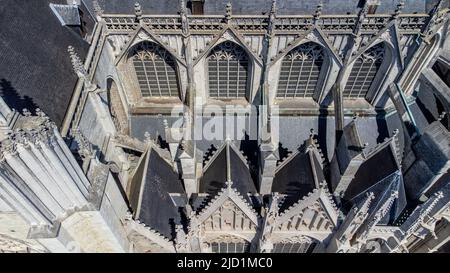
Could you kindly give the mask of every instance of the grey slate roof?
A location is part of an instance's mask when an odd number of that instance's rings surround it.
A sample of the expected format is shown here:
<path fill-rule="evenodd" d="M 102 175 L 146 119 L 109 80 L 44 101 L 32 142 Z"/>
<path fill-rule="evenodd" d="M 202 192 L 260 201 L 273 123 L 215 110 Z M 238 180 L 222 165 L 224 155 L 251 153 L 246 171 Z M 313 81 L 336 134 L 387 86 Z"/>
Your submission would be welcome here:
<path fill-rule="evenodd" d="M 286 165 L 280 165 L 275 175 L 272 186 L 272 192 L 277 192 L 286 195 L 281 205 L 280 212 L 289 207 L 315 189 L 315 182 L 313 176 L 313 170 L 308 153 L 299 152 L 292 155 L 292 158 L 288 159 L 289 161 L 284 164 Z M 319 175 L 321 172 L 323 178 L 323 172 L 319 171 Z"/>
<path fill-rule="evenodd" d="M 390 174 L 376 183 L 372 186 L 368 188 L 349 202 L 351 205 L 358 204 L 364 201 L 365 197 L 365 193 L 370 192 L 374 193 L 375 198 L 368 213 L 371 214 L 376 212 L 380 208 L 390 195 L 392 191 L 398 191 L 398 198 L 394 202 L 388 213 L 380 220 L 379 225 L 385 225 L 393 223 L 400 215 L 405 208 L 407 201 L 403 179 L 402 175 L 400 171 L 395 171 L 394 173 Z M 344 207 L 350 207 L 348 203 Z"/>
<path fill-rule="evenodd" d="M 297 14 L 301 15 L 314 13 L 319 3 L 323 1 L 323 14 L 344 14 L 349 13 L 356 14 L 361 7 L 360 1 L 351 0 L 277 0 L 278 14 Z M 133 13 L 134 2 L 140 2 L 144 14 L 176 14 L 179 10 L 179 0 L 167 0 L 163 1 L 157 0 L 99 0 L 100 4 L 106 13 L 110 13 L 114 14 L 121 13 Z M 270 10 L 272 0 L 254 0 L 250 1 L 234 0 L 204 0 L 204 10 L 205 14 L 224 14 L 226 4 L 231 1 L 233 8 L 233 14 L 250 14 L 257 15 Z M 404 12 L 412 13 L 415 12 L 422 13 L 431 9 L 434 1 L 418 0 L 408 0 L 405 5 Z M 381 5 L 377 8 L 377 13 L 393 13 L 398 2 L 397 0 L 391 0 L 387 1 L 380 1 Z M 91 8 L 92 8 L 92 0 L 82 0 Z M 189 0 L 184 1 L 188 5 Z"/>
<path fill-rule="evenodd" d="M 211 162 L 204 171 L 202 178 L 200 179 L 199 192 L 208 194 L 209 195 L 208 199 L 213 198 L 221 189 L 226 187 L 227 175 L 227 162 L 226 143 L 216 153 L 212 159 L 211 157 Z M 232 187 L 237 189 L 250 204 L 255 204 L 256 201 L 247 194 L 253 195 L 257 192 L 256 187 L 248 167 L 246 164 L 232 147 L 230 147 L 230 151 L 229 160 L 230 164 L 231 180 L 233 183 Z"/>
<path fill-rule="evenodd" d="M 360 194 L 379 181 L 390 175 L 398 170 L 398 167 L 391 149 L 389 144 L 383 148 L 384 149 L 379 150 L 376 154 L 364 161 L 356 173 L 354 178 L 351 182 L 347 189 L 343 198 L 343 200 L 347 201 L 352 199 L 356 196 Z"/>
<path fill-rule="evenodd" d="M 134 5 L 137 1 L 141 6 L 144 14 L 176 14 L 179 10 L 179 0 L 166 0 L 162 1 L 154 0 L 98 0 L 101 7 L 104 11 L 104 13 L 115 14 L 125 13 L 126 14 L 134 14 Z M 92 14 L 94 14 L 92 0 L 82 0 L 91 11 Z"/>
<path fill-rule="evenodd" d="M 160 157 L 156 151 L 152 150 L 146 163 L 147 168 L 143 178 L 144 185 L 142 191 L 142 197 L 138 219 L 153 229 L 159 232 L 168 238 L 172 239 L 174 235 L 174 227 L 182 222 L 182 215 L 181 208 L 174 205 L 169 193 L 174 193 L 185 194 L 184 189 L 178 175 L 166 161 Z"/>
<path fill-rule="evenodd" d="M 0 5 L 0 23 L 1 27 L 0 38 L 0 95 L 11 108 L 21 110 L 28 107 L 32 111 L 36 108 L 41 108 L 57 125 L 61 124 L 72 95 L 77 78 L 73 71 L 67 49 L 69 45 L 74 46 L 79 54 L 83 59 L 88 49 L 88 44 L 76 33 L 68 27 L 62 26 L 49 7 L 49 3 L 66 4 L 64 0 L 35 0 L 31 1 L 1 0 Z"/>

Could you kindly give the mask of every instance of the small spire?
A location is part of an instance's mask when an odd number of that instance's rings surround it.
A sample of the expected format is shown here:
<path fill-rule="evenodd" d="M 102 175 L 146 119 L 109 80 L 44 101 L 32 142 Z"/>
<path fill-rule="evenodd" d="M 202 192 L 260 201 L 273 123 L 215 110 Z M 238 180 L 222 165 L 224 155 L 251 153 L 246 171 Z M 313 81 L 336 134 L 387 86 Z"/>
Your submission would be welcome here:
<path fill-rule="evenodd" d="M 231 188 L 233 184 L 233 182 L 231 181 L 226 181 L 225 183 L 227 187 L 227 189 L 231 189 Z"/>
<path fill-rule="evenodd" d="M 274 0 L 272 2 L 270 13 L 270 15 L 274 15 L 275 16 L 277 12 L 277 2 L 278 1 Z"/>
<path fill-rule="evenodd" d="M 151 136 L 149 132 L 146 131 L 144 134 L 144 138 L 146 143 L 150 143 L 152 140 L 151 141 Z"/>
<path fill-rule="evenodd" d="M 366 197 L 363 203 L 358 211 L 359 214 L 362 215 L 366 215 L 368 212 L 371 204 L 375 197 L 375 194 L 372 192 L 367 192 L 366 195 Z"/>
<path fill-rule="evenodd" d="M 322 14 L 323 5 L 322 0 L 317 6 L 316 10 L 314 14 L 314 23 L 316 24 L 318 20 Z"/>
<path fill-rule="evenodd" d="M 445 118 L 445 117 L 447 113 L 445 111 L 441 113 L 438 118 L 438 121 L 440 121 Z"/>
<path fill-rule="evenodd" d="M 135 16 L 136 16 L 136 20 L 139 21 L 142 19 L 142 10 L 141 6 L 137 1 L 134 6 Z"/>
<path fill-rule="evenodd" d="M 104 10 L 102 9 L 98 0 L 93 0 L 93 8 L 96 15 L 97 19 L 100 19 L 103 14 Z"/>
<path fill-rule="evenodd" d="M 397 136 L 399 132 L 399 129 L 394 129 L 393 132 L 393 136 Z"/>
<path fill-rule="evenodd" d="M 163 125 L 165 129 L 168 129 L 169 127 L 167 119 L 164 119 L 163 121 Z"/>
<path fill-rule="evenodd" d="M 276 16 L 277 11 L 276 0 L 273 0 L 272 3 L 271 9 L 269 15 L 269 21 L 267 29 L 267 37 L 266 37 L 270 46 L 271 41 L 271 37 L 273 36 L 275 22 Z"/>
<path fill-rule="evenodd" d="M 87 73 L 82 62 L 80 58 L 72 46 L 68 46 L 68 50 L 71 60 L 72 65 L 75 72 L 78 76 L 80 78 L 87 80 Z"/>
<path fill-rule="evenodd" d="M 394 18 L 398 18 L 405 5 L 405 1 L 404 0 L 400 0 L 400 1 L 397 5 L 396 9 L 393 16 Z"/>
<path fill-rule="evenodd" d="M 25 107 L 22 111 L 23 116 L 28 117 L 29 117 L 33 114 L 26 108 Z"/>
<path fill-rule="evenodd" d="M 182 137 L 180 144 L 180 150 L 185 151 L 186 149 L 186 144 L 187 144 L 185 139 L 183 138 Z"/>
<path fill-rule="evenodd" d="M 226 5 L 226 13 L 225 17 L 227 25 L 229 23 L 232 17 L 232 6 L 231 2 L 228 2 Z"/>
<path fill-rule="evenodd" d="M 314 128 L 311 128 L 310 131 L 310 136 L 309 134 L 310 139 L 313 139 L 315 134 L 315 132 Z"/>
<path fill-rule="evenodd" d="M 180 13 L 182 14 L 184 13 L 185 15 L 186 11 L 186 7 L 185 2 L 184 0 L 180 0 Z"/>

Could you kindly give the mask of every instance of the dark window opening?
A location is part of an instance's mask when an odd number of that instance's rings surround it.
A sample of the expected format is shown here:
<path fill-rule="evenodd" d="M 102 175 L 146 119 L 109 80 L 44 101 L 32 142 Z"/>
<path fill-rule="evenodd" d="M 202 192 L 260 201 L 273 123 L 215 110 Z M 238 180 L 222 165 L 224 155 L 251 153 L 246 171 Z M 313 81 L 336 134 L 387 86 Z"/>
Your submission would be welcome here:
<path fill-rule="evenodd" d="M 193 15 L 203 15 L 204 13 L 204 4 L 203 0 L 193 0 L 189 2 L 189 4 L 188 8 L 190 8 Z"/>

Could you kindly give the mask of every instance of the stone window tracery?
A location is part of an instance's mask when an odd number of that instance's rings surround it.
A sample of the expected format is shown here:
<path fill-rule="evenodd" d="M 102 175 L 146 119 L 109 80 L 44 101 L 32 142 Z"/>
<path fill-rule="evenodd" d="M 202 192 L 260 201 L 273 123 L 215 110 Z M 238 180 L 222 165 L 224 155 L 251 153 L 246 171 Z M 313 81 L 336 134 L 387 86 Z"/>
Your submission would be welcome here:
<path fill-rule="evenodd" d="M 136 74 L 141 93 L 143 97 L 175 97 L 179 96 L 176 65 L 174 60 L 170 53 L 159 45 L 149 42 L 144 42 L 135 47 L 132 53 L 132 61 Z"/>
<path fill-rule="evenodd" d="M 345 87 L 343 91 L 343 97 L 348 99 L 357 98 L 364 98 L 369 90 L 382 63 L 385 55 L 385 48 L 383 43 L 379 43 L 368 50 L 359 56 L 356 60 L 353 66 L 348 79 Z"/>
<path fill-rule="evenodd" d="M 292 98 L 300 98 L 313 97 L 324 61 L 324 55 L 323 48 L 319 45 L 312 42 L 308 42 L 297 47 L 289 52 L 282 60 L 281 69 L 277 91 L 277 98 L 281 99 Z"/>
<path fill-rule="evenodd" d="M 208 71 L 209 97 L 217 99 L 234 99 L 245 98 L 249 73 L 249 61 L 246 51 L 238 45 L 232 42 L 228 41 L 222 43 L 214 48 L 209 55 L 207 59 Z"/>
<path fill-rule="evenodd" d="M 234 236 L 227 235 L 223 235 L 219 237 L 208 242 L 207 244 L 210 248 L 213 253 L 246 253 L 250 251 L 250 243 L 244 239 Z"/>
<path fill-rule="evenodd" d="M 305 236 L 298 236 L 292 238 L 283 240 L 274 244 L 274 249 L 273 247 L 272 253 L 311 253 L 314 249 L 317 244 L 317 241 Z"/>

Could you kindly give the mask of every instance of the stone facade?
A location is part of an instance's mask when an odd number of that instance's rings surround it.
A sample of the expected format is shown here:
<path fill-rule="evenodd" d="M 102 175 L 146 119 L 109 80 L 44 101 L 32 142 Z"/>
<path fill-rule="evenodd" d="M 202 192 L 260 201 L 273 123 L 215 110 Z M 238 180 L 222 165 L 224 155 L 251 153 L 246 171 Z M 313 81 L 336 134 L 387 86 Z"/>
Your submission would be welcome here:
<path fill-rule="evenodd" d="M 193 14 L 181 0 L 178 14 L 145 14 L 139 4 L 134 5 L 134 14 L 106 14 L 98 1 L 92 1 L 96 23 L 86 59 L 82 61 L 73 47 L 68 50 L 78 81 L 61 128 L 57 129 L 41 110 L 35 116 L 25 110 L 21 115 L 0 99 L 0 252 L 278 252 L 289 253 L 324 252 L 436 252 L 449 243 L 449 123 L 448 72 L 450 68 L 449 8 L 446 1 L 438 1 L 430 12 L 405 13 L 403 0 L 389 13 L 376 13 L 377 1 L 367 1 L 353 14 L 326 14 L 321 3 L 311 15 L 278 14 L 277 0 L 263 15 L 234 14 L 231 3 L 225 5 L 223 14 Z M 258 106 L 256 124 L 243 127 L 244 135 L 229 134 L 214 140 L 193 138 L 201 120 L 207 121 L 217 116 L 202 112 L 205 107 L 240 106 L 238 113 L 218 115 L 225 117 L 247 117 L 252 106 Z M 182 115 L 172 115 L 176 108 Z"/>

